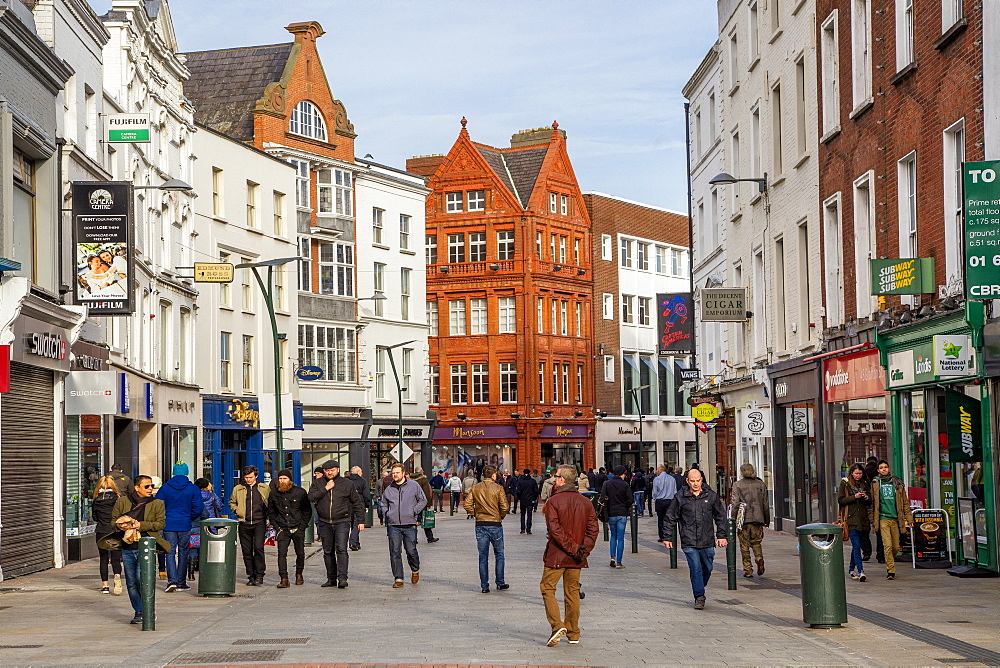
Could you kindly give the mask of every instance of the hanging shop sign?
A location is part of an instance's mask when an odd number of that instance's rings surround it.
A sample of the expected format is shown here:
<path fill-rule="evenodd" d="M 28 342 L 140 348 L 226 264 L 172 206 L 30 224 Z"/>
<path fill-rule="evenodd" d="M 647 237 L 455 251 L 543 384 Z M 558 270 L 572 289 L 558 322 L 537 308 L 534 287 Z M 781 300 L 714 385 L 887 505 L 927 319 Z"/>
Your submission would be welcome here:
<path fill-rule="evenodd" d="M 322 380 L 324 376 L 324 372 L 322 368 L 318 366 L 302 366 L 297 369 L 295 373 L 296 377 L 301 380 L 307 381 Z"/>
<path fill-rule="evenodd" d="M 700 292 L 702 308 L 701 315 L 701 320 L 707 322 L 738 322 L 747 320 L 746 300 L 747 296 L 747 288 L 703 288 Z"/>
<path fill-rule="evenodd" d="M 981 401 L 965 394 L 948 388 L 945 392 L 945 407 L 949 456 L 952 463 L 959 462 L 981 462 L 983 458 L 983 450 L 981 420 Z"/>
<path fill-rule="evenodd" d="M 150 125 L 149 114 L 107 114 L 104 122 L 105 134 L 105 142 L 110 143 L 150 143 Z"/>
<path fill-rule="evenodd" d="M 696 421 L 695 425 L 698 429 L 704 433 L 706 433 L 712 429 L 717 425 L 717 421 L 710 421 L 704 422 Z"/>
<path fill-rule="evenodd" d="M 720 413 L 716 403 L 705 403 L 697 404 L 692 409 L 692 416 L 696 421 L 703 422 L 707 422 L 718 419 Z"/>
<path fill-rule="evenodd" d="M 694 322 L 691 307 L 692 302 L 691 293 L 671 293 L 667 294 L 657 294 L 657 304 L 658 350 L 660 355 L 687 355 L 692 353 L 694 337 Z"/>
<path fill-rule="evenodd" d="M 700 377 L 700 369 L 688 369 L 678 368 L 677 372 L 679 380 L 683 382 L 690 381 L 697 381 Z"/>
<path fill-rule="evenodd" d="M 232 283 L 234 280 L 234 264 L 230 263 L 217 263 L 195 262 L 193 266 L 193 280 L 197 283 Z"/>
<path fill-rule="evenodd" d="M 11 349 L 10 345 L 0 345 L 0 393 L 8 393 L 10 390 L 10 373 Z"/>
<path fill-rule="evenodd" d="M 963 163 L 964 184 L 963 221 L 965 260 L 965 288 L 966 298 L 971 300 L 1000 298 L 1000 161 L 981 161 Z"/>
<path fill-rule="evenodd" d="M 112 415 L 116 413 L 118 406 L 116 372 L 112 371 L 72 371 L 66 376 L 65 387 L 65 415 Z"/>
<path fill-rule="evenodd" d="M 771 430 L 771 421 L 770 408 L 757 408 L 740 410 L 743 421 L 744 432 L 753 437 L 766 437 L 770 436 Z"/>
<path fill-rule="evenodd" d="M 74 304 L 88 306 L 90 316 L 130 315 L 134 312 L 135 296 L 133 223 L 133 191 L 131 182 L 72 182 L 73 238 L 77 276 L 73 286 Z"/>
<path fill-rule="evenodd" d="M 824 401 L 828 403 L 839 402 L 885 395 L 885 369 L 880 365 L 878 350 L 874 349 L 855 354 L 825 359 L 823 365 Z"/>
<path fill-rule="evenodd" d="M 547 425 L 542 428 L 539 433 L 539 437 L 552 438 L 586 438 L 588 435 L 588 429 L 587 425 L 579 424 L 581 425 Z"/>
<path fill-rule="evenodd" d="M 871 295 L 910 295 L 936 293 L 936 285 L 934 277 L 934 258 L 892 258 L 870 260 Z"/>
<path fill-rule="evenodd" d="M 464 426 L 457 427 L 449 426 L 444 427 L 440 426 L 436 427 L 434 433 L 434 439 L 458 439 L 462 440 L 469 439 L 516 439 L 518 435 L 516 426 L 512 425 L 482 426 L 472 425 Z"/>

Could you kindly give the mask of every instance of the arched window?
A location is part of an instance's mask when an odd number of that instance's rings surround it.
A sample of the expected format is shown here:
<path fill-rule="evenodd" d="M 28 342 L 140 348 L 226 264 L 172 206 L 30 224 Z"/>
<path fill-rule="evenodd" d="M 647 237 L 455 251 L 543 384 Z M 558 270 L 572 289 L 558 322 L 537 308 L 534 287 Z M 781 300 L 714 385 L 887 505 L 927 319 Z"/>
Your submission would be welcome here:
<path fill-rule="evenodd" d="M 319 109 L 309 101 L 300 101 L 292 111 L 289 132 L 325 141 L 327 140 L 327 133 L 325 123 Z"/>

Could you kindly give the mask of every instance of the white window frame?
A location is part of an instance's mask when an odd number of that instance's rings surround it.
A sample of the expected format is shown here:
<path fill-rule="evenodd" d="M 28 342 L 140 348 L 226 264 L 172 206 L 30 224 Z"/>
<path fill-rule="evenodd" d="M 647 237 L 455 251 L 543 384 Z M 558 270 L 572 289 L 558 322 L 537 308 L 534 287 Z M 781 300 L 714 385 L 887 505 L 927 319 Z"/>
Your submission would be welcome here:
<path fill-rule="evenodd" d="M 896 66 L 897 72 L 914 62 L 914 0 L 896 0 L 895 4 L 896 54 Z"/>
<path fill-rule="evenodd" d="M 601 238 L 602 260 L 609 261 L 613 261 L 613 253 L 612 236 L 607 234 L 602 234 Z"/>
<path fill-rule="evenodd" d="M 469 333 L 471 335 L 483 335 L 488 334 L 488 320 L 487 299 L 483 297 L 469 298 L 469 303 L 470 319 L 471 323 Z"/>
<path fill-rule="evenodd" d="M 302 100 L 293 108 L 289 124 L 290 133 L 323 141 L 327 141 L 327 130 L 325 120 L 318 107 L 310 101 Z"/>
<path fill-rule="evenodd" d="M 518 399 L 518 383 L 517 366 L 516 362 L 499 362 L 499 369 L 500 395 L 500 403 L 505 404 L 517 403 Z"/>
<path fill-rule="evenodd" d="M 876 308 L 876 298 L 870 295 L 870 259 L 877 258 L 875 206 L 874 190 L 875 186 L 874 171 L 869 171 L 854 181 L 854 208 L 855 266 L 855 292 L 856 312 L 857 318 L 869 318 Z"/>
<path fill-rule="evenodd" d="M 385 271 L 386 265 L 383 263 L 373 263 L 373 288 L 375 297 L 385 297 Z M 374 314 L 378 317 L 384 316 L 384 303 L 388 299 L 381 299 L 377 298 L 373 300 L 374 302 Z"/>
<path fill-rule="evenodd" d="M 425 235 L 425 265 L 436 265 L 437 261 L 438 247 L 436 234 Z"/>
<path fill-rule="evenodd" d="M 467 200 L 467 211 L 485 211 L 485 190 L 476 190 L 466 192 Z"/>
<path fill-rule="evenodd" d="M 610 293 L 602 293 L 602 316 L 604 320 L 613 320 L 615 311 L 614 302 L 614 295 Z"/>
<path fill-rule="evenodd" d="M 384 218 L 385 210 L 378 207 L 373 207 L 372 212 L 372 238 L 373 244 L 379 245 L 383 245 Z"/>
<path fill-rule="evenodd" d="M 856 112 L 873 100 L 872 91 L 872 52 L 871 0 L 851 0 L 851 27 L 852 93 L 853 107 Z"/>
<path fill-rule="evenodd" d="M 556 193 L 549 192 L 549 213 L 556 213 L 558 210 L 558 197 Z"/>
<path fill-rule="evenodd" d="M 748 70 L 752 70 L 759 59 L 759 43 L 760 39 L 759 28 L 759 6 L 757 0 L 750 0 L 747 6 L 748 12 L 747 24 L 748 26 Z"/>
<path fill-rule="evenodd" d="M 401 374 L 401 382 L 402 400 L 407 401 L 412 400 L 412 371 L 413 349 L 409 348 L 402 348 L 400 358 Z"/>
<path fill-rule="evenodd" d="M 515 232 L 512 230 L 501 230 L 497 232 L 497 260 L 513 260 L 515 256 Z"/>
<path fill-rule="evenodd" d="M 450 364 L 450 393 L 452 405 L 464 405 L 468 403 L 469 397 L 468 372 L 468 366 L 464 363 Z"/>
<path fill-rule="evenodd" d="M 473 363 L 471 366 L 472 394 L 471 399 L 471 404 L 490 404 L 490 398 L 489 366 L 485 363 Z"/>
<path fill-rule="evenodd" d="M 821 109 L 824 137 L 840 129 L 840 86 L 839 53 L 838 10 L 834 9 L 821 25 L 820 49 L 821 67 Z"/>
<path fill-rule="evenodd" d="M 311 237 L 299 237 L 298 240 L 300 261 L 298 263 L 298 290 L 305 292 L 312 292 L 312 266 Z"/>
<path fill-rule="evenodd" d="M 459 191 L 457 192 L 448 192 L 445 197 L 446 201 L 446 212 L 449 213 L 463 212 L 463 199 L 464 193 Z"/>
<path fill-rule="evenodd" d="M 516 300 L 514 296 L 505 297 L 503 296 L 498 298 L 499 333 L 516 333 Z"/>
<path fill-rule="evenodd" d="M 652 299 L 648 297 L 641 297 L 641 296 L 637 298 L 638 300 L 637 321 L 639 325 L 643 325 L 647 326 L 650 325 L 650 315 L 652 311 Z"/>
<path fill-rule="evenodd" d="M 220 348 L 220 376 L 219 381 L 220 389 L 224 391 L 231 391 L 232 387 L 231 357 L 232 353 L 231 343 L 232 333 L 221 331 L 219 340 Z"/>
<path fill-rule="evenodd" d="M 399 219 L 399 248 L 402 250 L 408 250 L 410 246 L 410 229 L 411 215 L 400 214 Z"/>
<path fill-rule="evenodd" d="M 296 206 L 299 208 L 309 208 L 311 199 L 310 196 L 310 167 L 309 162 L 297 159 L 290 159 L 289 161 L 295 170 L 296 180 Z"/>
<path fill-rule="evenodd" d="M 465 233 L 453 233 L 448 235 L 448 260 L 449 264 L 466 263 L 466 256 Z"/>
<path fill-rule="evenodd" d="M 604 355 L 603 360 L 603 376 L 605 382 L 615 382 L 615 355 Z"/>
<path fill-rule="evenodd" d="M 823 254 L 825 285 L 825 310 L 827 327 L 833 327 L 845 323 L 844 273 L 841 193 L 837 193 L 823 202 L 823 224 L 824 228 L 823 247 Z"/>
<path fill-rule="evenodd" d="M 771 130 L 772 152 L 772 168 L 776 178 L 784 173 L 784 148 L 782 96 L 782 89 L 780 80 L 771 87 L 771 114 L 772 126 Z"/>
<path fill-rule="evenodd" d="M 487 245 L 485 232 L 471 232 L 468 236 L 468 240 L 469 262 L 485 262 L 487 258 Z"/>
<path fill-rule="evenodd" d="M 635 312 L 633 304 L 634 295 L 622 294 L 620 295 L 621 313 L 621 323 L 635 324 Z"/>
<path fill-rule="evenodd" d="M 942 34 L 949 30 L 963 18 L 963 0 L 942 0 Z"/>
<path fill-rule="evenodd" d="M 631 268 L 633 264 L 632 258 L 633 240 L 625 237 L 620 237 L 620 246 L 619 250 L 620 262 L 620 266 L 624 268 Z"/>
<path fill-rule="evenodd" d="M 430 336 L 439 336 L 439 305 L 437 299 L 428 299 L 425 307 Z"/>
<path fill-rule="evenodd" d="M 967 155 L 965 150 L 967 138 L 964 117 L 946 128 L 943 133 L 943 197 L 944 225 L 945 267 L 946 282 L 950 286 L 961 286 L 964 258 L 963 205 L 963 174 L 962 163 Z"/>
<path fill-rule="evenodd" d="M 467 308 L 465 298 L 461 299 L 455 299 L 449 300 L 449 336 L 459 336 L 467 334 Z"/>
<path fill-rule="evenodd" d="M 320 242 L 319 247 L 319 262 L 320 294 L 324 294 L 345 297 L 355 297 L 354 256 L 354 248 L 352 244 L 341 242 Z M 329 259 L 323 259 L 328 249 L 330 253 Z"/>
<path fill-rule="evenodd" d="M 401 267 L 400 270 L 400 319 L 407 322 L 410 318 L 410 308 L 409 308 L 411 293 L 411 268 Z"/>

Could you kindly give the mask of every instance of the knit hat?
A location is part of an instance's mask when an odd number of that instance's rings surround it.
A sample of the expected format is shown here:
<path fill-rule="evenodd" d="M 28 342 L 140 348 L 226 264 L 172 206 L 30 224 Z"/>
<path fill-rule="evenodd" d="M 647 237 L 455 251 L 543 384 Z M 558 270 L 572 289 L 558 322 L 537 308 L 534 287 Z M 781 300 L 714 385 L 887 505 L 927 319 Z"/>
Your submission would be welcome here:
<path fill-rule="evenodd" d="M 291 481 L 292 477 L 292 473 L 291 470 L 287 469 L 283 469 L 279 471 L 275 477 L 275 479 L 282 477 L 280 476 L 285 476 L 289 478 Z"/>
<path fill-rule="evenodd" d="M 613 468 L 613 475 L 618 476 L 622 475 L 622 474 L 626 473 L 626 467 L 622 466 L 623 465 L 619 465 Z"/>
<path fill-rule="evenodd" d="M 187 464 L 183 462 L 178 462 L 173 466 L 172 473 L 173 476 L 185 476 L 189 475 L 189 468 Z"/>

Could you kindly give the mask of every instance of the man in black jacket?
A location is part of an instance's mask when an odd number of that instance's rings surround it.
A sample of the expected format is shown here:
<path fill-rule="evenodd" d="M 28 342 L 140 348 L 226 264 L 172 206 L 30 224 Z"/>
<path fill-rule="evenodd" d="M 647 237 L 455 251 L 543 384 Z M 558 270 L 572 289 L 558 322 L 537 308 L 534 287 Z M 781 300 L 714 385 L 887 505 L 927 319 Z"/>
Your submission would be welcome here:
<path fill-rule="evenodd" d="M 610 536 L 610 544 L 611 568 L 623 569 L 622 561 L 624 549 L 624 537 L 627 520 L 634 501 L 634 497 L 629 484 L 625 479 L 627 472 L 625 466 L 619 465 L 613 469 L 613 473 L 602 486 L 600 497 L 606 506 Z"/>
<path fill-rule="evenodd" d="M 521 534 L 531 534 L 532 522 L 532 514 L 535 508 L 540 490 L 537 484 L 530 474 L 530 469 L 523 469 L 523 475 L 517 478 L 514 492 L 515 500 L 521 502 Z"/>
<path fill-rule="evenodd" d="M 370 488 L 367 482 L 363 477 L 363 470 L 358 466 L 353 466 L 348 477 L 357 489 L 364 503 L 366 510 L 370 505 L 372 496 Z M 364 513 L 353 516 L 351 522 L 351 528 L 349 538 L 349 546 L 351 551 L 357 551 L 361 549 L 360 538 L 360 531 L 357 525 L 364 525 L 365 521 Z"/>
<path fill-rule="evenodd" d="M 686 488 L 678 490 L 666 513 L 660 535 L 670 537 L 679 524 L 681 547 L 688 562 L 696 609 L 701 610 L 705 607 L 705 587 L 710 579 L 714 560 L 715 547 L 723 548 L 727 546 L 726 533 L 726 514 L 722 501 L 714 491 L 703 488 L 703 478 L 700 470 L 693 467 L 688 472 Z M 673 546 L 671 540 L 662 540 L 663 545 L 669 549 Z"/>
<path fill-rule="evenodd" d="M 340 466 L 336 460 L 329 460 L 323 464 L 324 477 L 315 480 L 308 494 L 309 500 L 315 504 L 317 515 L 317 529 L 322 541 L 328 580 L 322 586 L 344 588 L 348 587 L 348 542 L 352 518 L 356 516 L 360 517 L 364 510 L 362 498 L 353 482 L 349 479 L 340 476 Z M 359 531 L 364 530 L 364 523 L 356 525 Z"/>
<path fill-rule="evenodd" d="M 312 508 L 305 490 L 292 482 L 292 474 L 289 469 L 279 471 L 272 485 L 272 489 L 268 499 L 268 517 L 276 532 L 276 541 L 278 556 L 277 561 L 280 581 L 276 588 L 288 588 L 290 584 L 287 563 L 288 548 L 290 543 L 294 546 L 295 556 L 295 585 L 304 585 L 303 573 L 305 560 L 304 534 L 312 515 Z"/>

